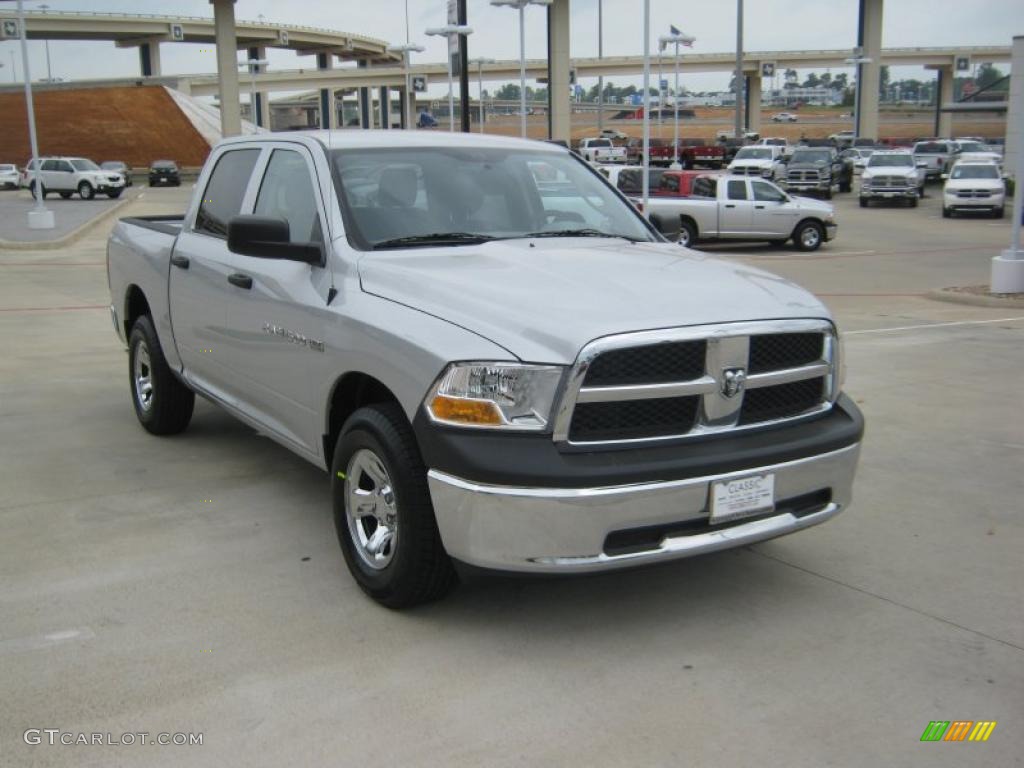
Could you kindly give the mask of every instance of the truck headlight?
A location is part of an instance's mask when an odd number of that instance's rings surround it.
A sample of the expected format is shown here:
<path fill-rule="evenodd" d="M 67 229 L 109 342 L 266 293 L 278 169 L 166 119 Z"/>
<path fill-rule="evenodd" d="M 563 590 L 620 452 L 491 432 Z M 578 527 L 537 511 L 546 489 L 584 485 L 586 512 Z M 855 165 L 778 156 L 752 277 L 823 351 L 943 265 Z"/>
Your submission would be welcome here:
<path fill-rule="evenodd" d="M 540 431 L 548 428 L 555 399 L 564 369 L 559 366 L 532 365 L 498 362 L 451 363 L 432 387 L 424 403 L 432 421 L 453 426 L 530 431 Z"/>

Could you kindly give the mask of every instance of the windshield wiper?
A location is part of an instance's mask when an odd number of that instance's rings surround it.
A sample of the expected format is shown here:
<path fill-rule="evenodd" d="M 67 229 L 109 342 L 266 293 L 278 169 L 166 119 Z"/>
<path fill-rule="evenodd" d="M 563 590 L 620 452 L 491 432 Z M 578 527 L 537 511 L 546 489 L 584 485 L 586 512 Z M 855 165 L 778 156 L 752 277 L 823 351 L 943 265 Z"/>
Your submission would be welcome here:
<path fill-rule="evenodd" d="M 573 229 L 533 232 L 524 234 L 518 237 L 525 238 L 577 237 L 595 237 L 624 239 L 634 242 L 641 242 L 636 238 L 621 234 L 609 233 L 591 228 L 580 228 L 578 229 Z"/>
<path fill-rule="evenodd" d="M 438 244 L 460 245 L 477 244 L 496 239 L 492 236 L 478 233 L 460 232 L 447 232 L 407 236 L 380 241 L 372 246 L 375 250 L 419 245 Z"/>

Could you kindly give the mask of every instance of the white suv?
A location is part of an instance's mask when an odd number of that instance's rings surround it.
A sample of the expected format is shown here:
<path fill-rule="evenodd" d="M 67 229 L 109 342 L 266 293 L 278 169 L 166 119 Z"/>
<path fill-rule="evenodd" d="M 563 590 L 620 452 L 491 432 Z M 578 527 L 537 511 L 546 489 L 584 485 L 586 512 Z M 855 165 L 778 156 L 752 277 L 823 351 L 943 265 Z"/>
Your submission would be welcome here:
<path fill-rule="evenodd" d="M 949 174 L 943 174 L 944 181 L 942 217 L 950 218 L 958 211 L 987 211 L 993 218 L 1002 218 L 1004 214 L 1005 196 L 1005 183 L 998 165 L 992 162 L 962 160 L 954 164 Z"/>
<path fill-rule="evenodd" d="M 42 159 L 39 172 L 29 169 L 26 173 L 28 186 L 35 196 L 37 178 L 41 180 L 41 193 L 44 199 L 48 193 L 56 192 L 63 198 L 67 199 L 76 193 L 84 200 L 92 200 L 98 192 L 106 195 L 111 198 L 119 198 L 125 187 L 125 180 L 122 174 L 103 170 L 94 162 L 85 158 L 63 157 Z"/>
<path fill-rule="evenodd" d="M 0 164 L 0 186 L 7 188 L 17 188 L 19 184 L 19 176 L 17 167 L 12 164 Z"/>

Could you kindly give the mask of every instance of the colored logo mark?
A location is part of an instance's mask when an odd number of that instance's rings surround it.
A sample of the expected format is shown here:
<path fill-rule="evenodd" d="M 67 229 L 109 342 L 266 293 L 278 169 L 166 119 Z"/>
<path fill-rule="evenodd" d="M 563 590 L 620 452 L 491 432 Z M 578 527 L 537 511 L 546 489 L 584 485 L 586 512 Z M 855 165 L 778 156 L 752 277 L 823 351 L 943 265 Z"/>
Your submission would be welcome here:
<path fill-rule="evenodd" d="M 933 742 L 938 741 L 957 742 L 968 741 L 983 742 L 988 740 L 997 725 L 997 721 L 930 721 L 920 738 L 921 742 Z"/>

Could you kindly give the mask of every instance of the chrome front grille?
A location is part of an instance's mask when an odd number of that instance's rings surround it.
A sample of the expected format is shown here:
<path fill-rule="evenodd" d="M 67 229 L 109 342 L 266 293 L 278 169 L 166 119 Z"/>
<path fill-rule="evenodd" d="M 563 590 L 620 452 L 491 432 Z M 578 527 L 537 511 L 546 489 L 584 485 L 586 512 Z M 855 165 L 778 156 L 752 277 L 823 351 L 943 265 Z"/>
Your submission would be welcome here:
<path fill-rule="evenodd" d="M 650 443 L 760 427 L 824 412 L 837 396 L 837 347 L 833 326 L 825 320 L 789 320 L 726 324 L 617 335 L 587 344 L 576 362 L 555 418 L 554 441 L 567 446 L 594 446 Z"/>
<path fill-rule="evenodd" d="M 907 189 L 913 186 L 912 182 L 904 177 L 896 176 L 878 176 L 869 180 L 866 184 L 869 188 L 877 190 L 884 189 L 898 189 L 902 190 Z"/>
<path fill-rule="evenodd" d="M 963 189 L 957 190 L 956 195 L 959 198 L 965 198 L 969 199 L 974 198 L 978 198 L 982 199 L 991 197 L 991 190 L 983 189 L 976 190 Z"/>
<path fill-rule="evenodd" d="M 822 177 L 817 170 L 796 170 L 787 172 L 787 182 L 812 182 L 816 183 L 822 179 Z"/>

